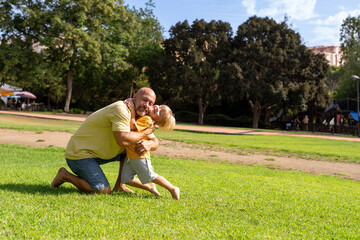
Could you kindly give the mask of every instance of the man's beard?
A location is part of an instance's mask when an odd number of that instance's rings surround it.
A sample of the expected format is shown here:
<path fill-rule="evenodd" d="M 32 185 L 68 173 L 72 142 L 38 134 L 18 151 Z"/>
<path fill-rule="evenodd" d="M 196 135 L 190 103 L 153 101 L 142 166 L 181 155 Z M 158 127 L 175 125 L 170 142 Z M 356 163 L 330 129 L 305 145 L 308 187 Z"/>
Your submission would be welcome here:
<path fill-rule="evenodd" d="M 148 112 L 146 108 L 142 106 L 139 106 L 136 110 L 137 115 L 141 117 L 146 115 Z"/>

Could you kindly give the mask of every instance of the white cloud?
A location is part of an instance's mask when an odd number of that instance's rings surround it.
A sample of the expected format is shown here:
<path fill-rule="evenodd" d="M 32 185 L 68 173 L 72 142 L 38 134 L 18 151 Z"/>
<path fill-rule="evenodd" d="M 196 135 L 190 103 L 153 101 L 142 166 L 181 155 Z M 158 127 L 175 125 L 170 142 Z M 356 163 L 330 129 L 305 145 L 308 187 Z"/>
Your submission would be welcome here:
<path fill-rule="evenodd" d="M 247 14 L 250 15 L 255 15 L 256 13 L 255 6 L 256 8 L 256 0 L 243 0 L 242 3 L 242 4 L 246 9 Z"/>
<path fill-rule="evenodd" d="M 339 4 L 338 9 L 342 11 L 346 10 L 346 8 L 344 6 L 340 5 Z"/>
<path fill-rule="evenodd" d="M 242 6 L 245 7 L 247 15 L 256 15 L 260 17 L 268 16 L 278 21 L 284 21 L 284 15 L 288 17 L 291 27 L 296 31 L 300 33 L 306 45 L 312 46 L 319 45 L 339 45 L 340 31 L 343 21 L 349 16 L 360 16 L 360 5 L 357 0 L 352 0 L 340 3 L 335 0 L 330 2 L 313 0 L 242 0 Z"/>
<path fill-rule="evenodd" d="M 340 39 L 339 32 L 339 28 L 338 28 L 334 26 L 318 26 L 313 29 L 313 35 L 310 43 L 309 44 L 310 46 L 323 45 L 339 45 L 339 37 Z"/>
<path fill-rule="evenodd" d="M 316 0 L 295 0 L 291 1 L 287 0 L 265 0 L 260 3 L 263 5 L 257 7 L 256 0 L 243 0 L 242 5 L 246 7 L 247 13 L 253 15 L 255 14 L 261 16 L 266 16 L 271 17 L 275 19 L 282 19 L 286 15 L 295 20 L 307 20 L 318 16 L 314 12 L 315 8 Z"/>
<path fill-rule="evenodd" d="M 320 45 L 339 45 L 340 32 L 341 26 L 343 22 L 347 17 L 352 16 L 360 16 L 360 8 L 358 9 L 354 9 L 350 11 L 345 11 L 343 10 L 333 15 L 323 19 L 317 19 L 309 22 L 310 25 L 314 25 L 312 32 L 313 34 L 312 45 L 315 45 L 319 43 L 323 43 Z"/>
<path fill-rule="evenodd" d="M 314 21 L 310 21 L 310 23 L 316 24 L 318 25 L 335 26 L 333 25 L 341 26 L 341 25 L 345 19 L 349 16 L 356 16 L 360 15 L 360 9 L 355 9 L 351 11 L 341 11 L 336 14 L 332 16 L 328 16 L 327 18 L 323 19 L 318 19 Z"/>

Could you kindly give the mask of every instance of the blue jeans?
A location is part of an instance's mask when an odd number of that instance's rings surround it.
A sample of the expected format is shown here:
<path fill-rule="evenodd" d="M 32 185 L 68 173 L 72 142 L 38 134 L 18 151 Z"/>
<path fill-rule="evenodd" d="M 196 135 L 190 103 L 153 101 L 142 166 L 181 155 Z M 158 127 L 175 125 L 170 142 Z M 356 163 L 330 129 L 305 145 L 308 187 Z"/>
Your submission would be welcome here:
<path fill-rule="evenodd" d="M 70 168 L 76 175 L 85 180 L 89 183 L 93 191 L 97 191 L 105 188 L 110 185 L 105 175 L 100 166 L 100 165 L 116 161 L 121 161 L 125 156 L 125 154 L 120 154 L 115 157 L 111 159 L 107 160 L 102 159 L 98 158 L 87 158 L 83 159 L 75 160 L 66 159 L 67 163 Z"/>

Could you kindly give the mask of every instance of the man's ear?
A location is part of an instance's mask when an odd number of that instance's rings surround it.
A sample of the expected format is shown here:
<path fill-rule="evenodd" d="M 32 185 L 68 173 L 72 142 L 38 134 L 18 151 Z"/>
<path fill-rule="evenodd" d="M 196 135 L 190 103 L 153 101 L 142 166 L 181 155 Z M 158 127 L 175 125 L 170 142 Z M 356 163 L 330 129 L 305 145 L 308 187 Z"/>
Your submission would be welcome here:
<path fill-rule="evenodd" d="M 136 93 L 133 93 L 132 99 L 133 98 L 135 98 L 136 97 Z"/>

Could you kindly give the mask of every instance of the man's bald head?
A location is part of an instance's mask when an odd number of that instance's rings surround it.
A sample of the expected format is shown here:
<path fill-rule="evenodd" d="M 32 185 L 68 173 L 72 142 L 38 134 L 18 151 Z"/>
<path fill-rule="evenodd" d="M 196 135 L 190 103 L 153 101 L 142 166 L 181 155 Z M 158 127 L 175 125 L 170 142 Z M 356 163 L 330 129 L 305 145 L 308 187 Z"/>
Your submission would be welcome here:
<path fill-rule="evenodd" d="M 152 89 L 147 87 L 142 87 L 144 88 L 140 88 L 136 93 L 136 96 L 141 95 L 147 94 L 148 95 L 153 97 L 154 98 L 153 102 L 154 104 L 156 99 L 156 95 L 155 93 Z"/>
<path fill-rule="evenodd" d="M 155 102 L 156 98 L 156 94 L 155 93 L 151 88 L 143 87 L 137 91 L 134 97 L 134 100 L 136 113 L 138 116 L 142 116 L 146 115 L 149 111 L 149 108 L 153 106 Z"/>

